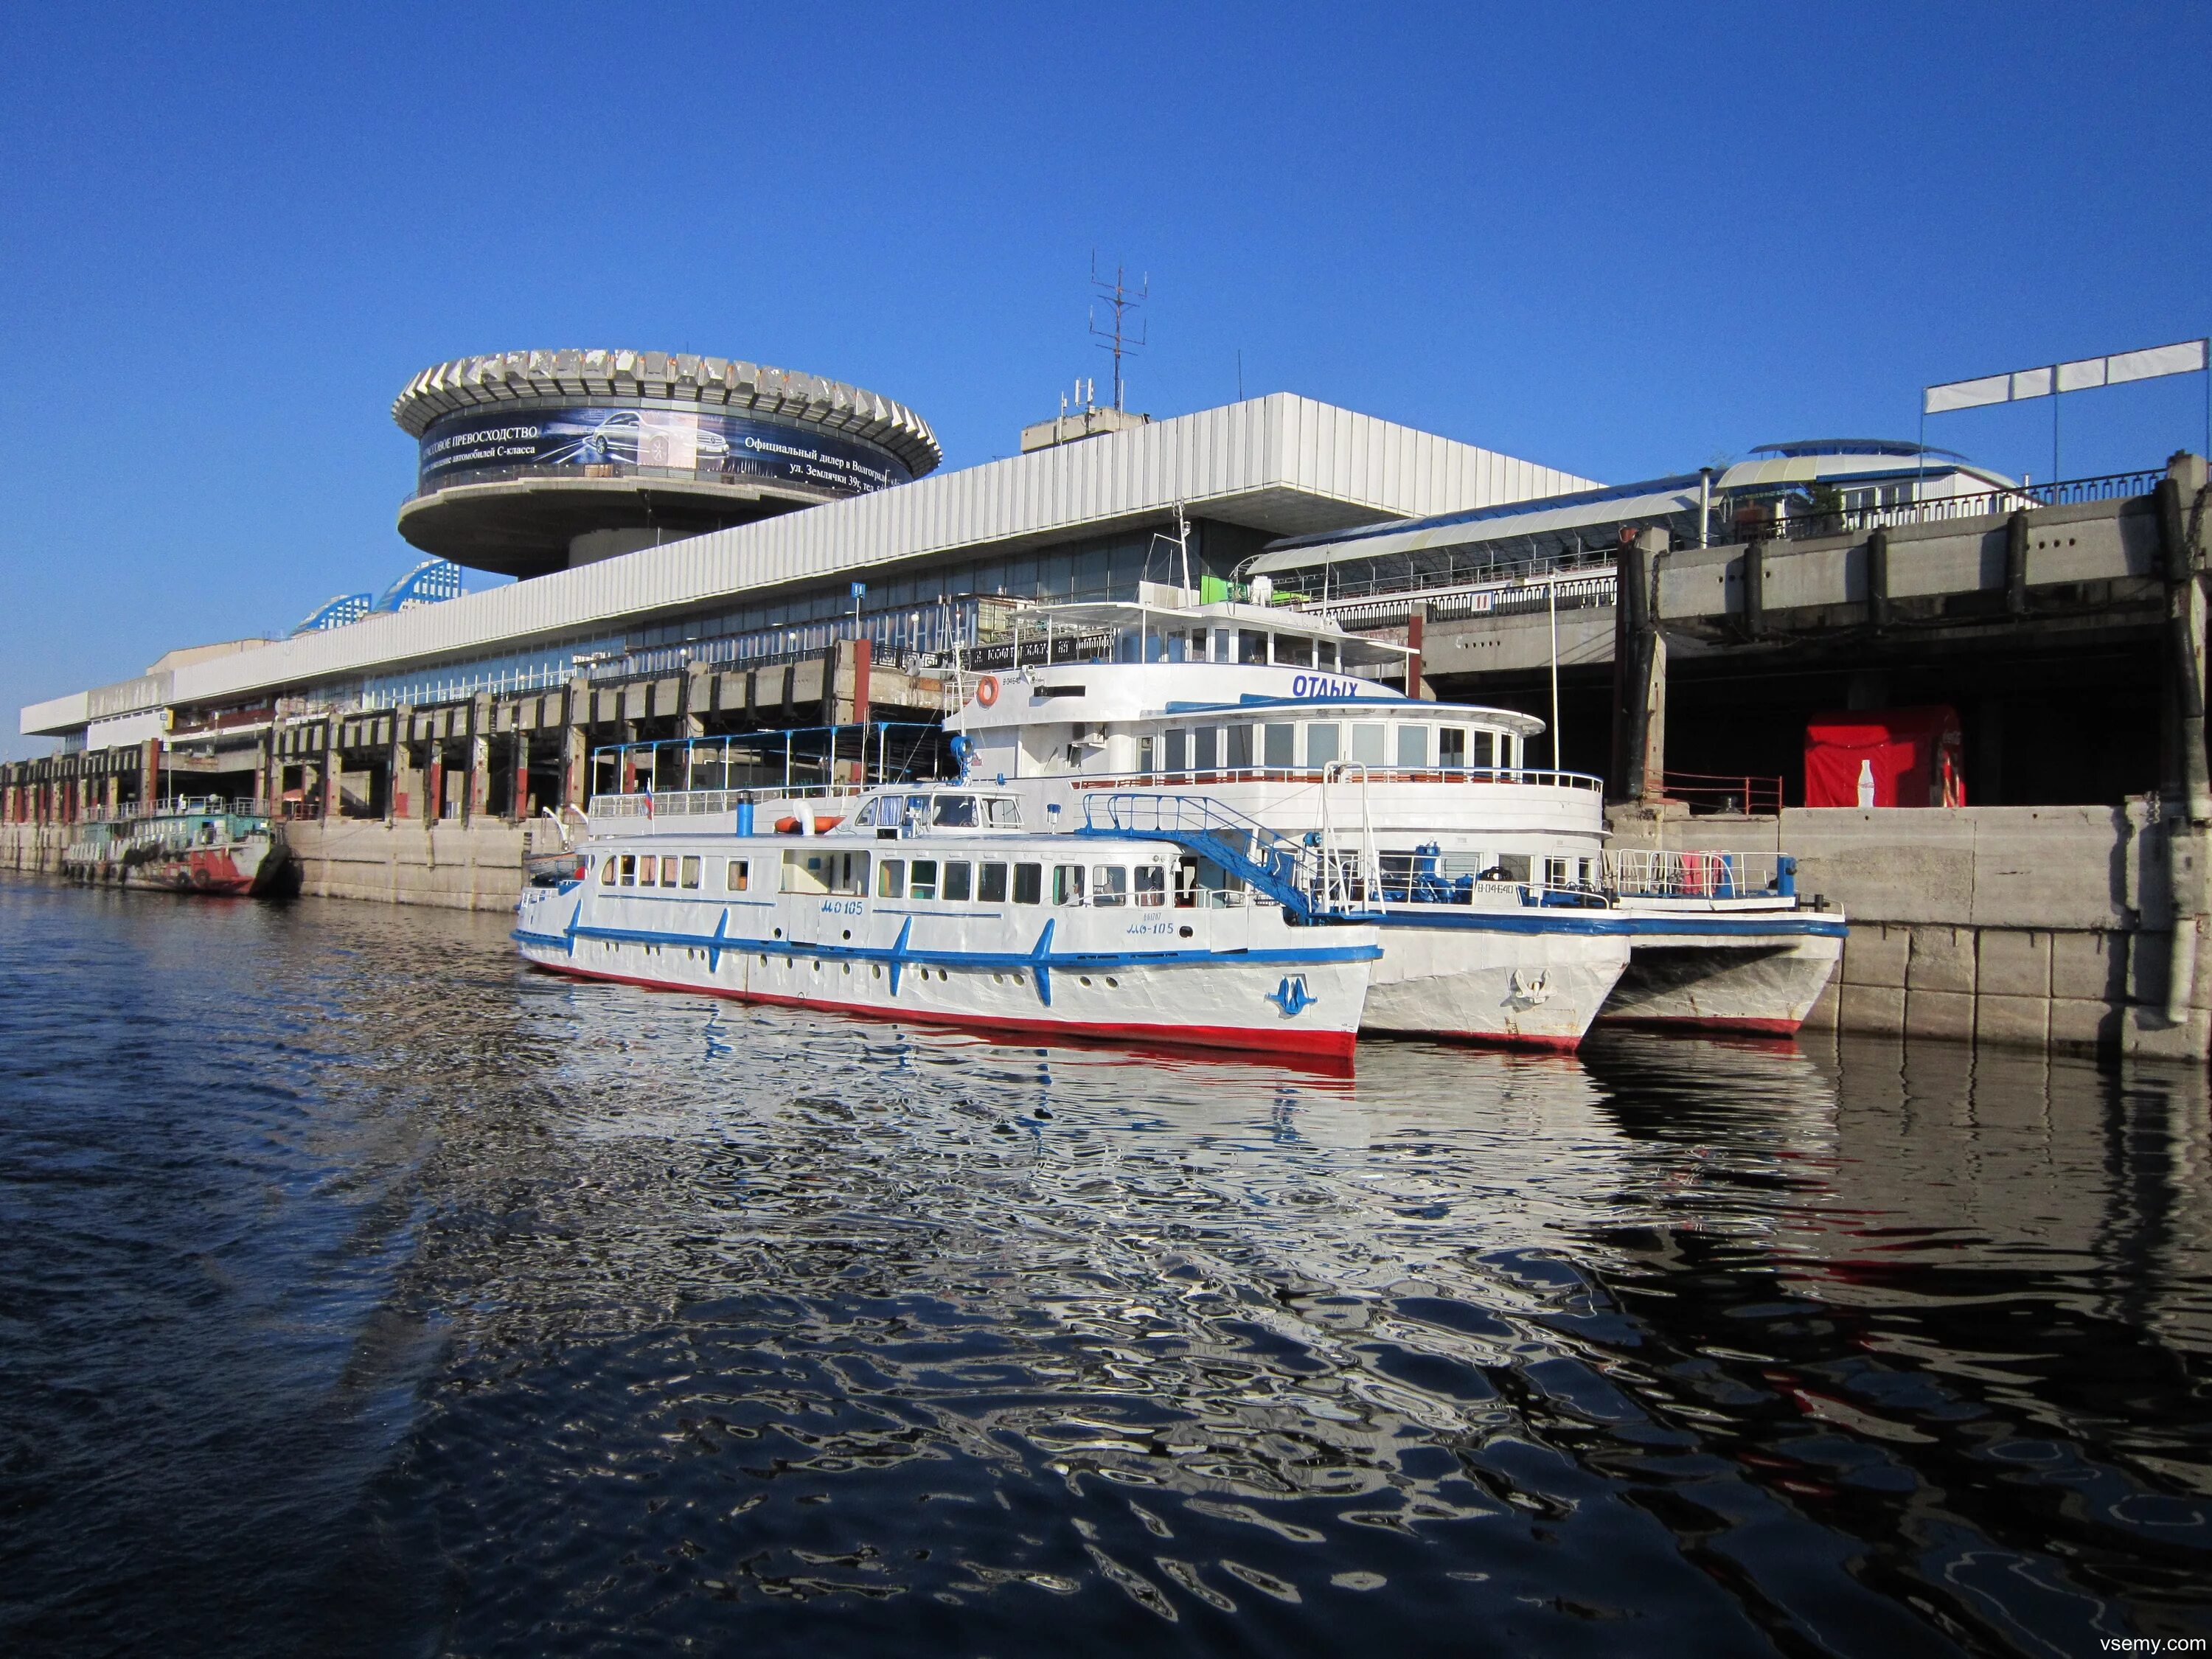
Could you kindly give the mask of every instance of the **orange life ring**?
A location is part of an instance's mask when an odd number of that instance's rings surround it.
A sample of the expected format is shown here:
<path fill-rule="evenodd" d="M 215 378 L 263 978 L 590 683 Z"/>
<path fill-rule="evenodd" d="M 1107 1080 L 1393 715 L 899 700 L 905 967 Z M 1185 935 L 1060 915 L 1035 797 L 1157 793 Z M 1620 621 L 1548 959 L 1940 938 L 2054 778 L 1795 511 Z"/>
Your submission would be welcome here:
<path fill-rule="evenodd" d="M 1000 684 L 996 676 L 984 675 L 978 681 L 975 695 L 977 703 L 986 708 L 994 705 L 1000 695 Z"/>

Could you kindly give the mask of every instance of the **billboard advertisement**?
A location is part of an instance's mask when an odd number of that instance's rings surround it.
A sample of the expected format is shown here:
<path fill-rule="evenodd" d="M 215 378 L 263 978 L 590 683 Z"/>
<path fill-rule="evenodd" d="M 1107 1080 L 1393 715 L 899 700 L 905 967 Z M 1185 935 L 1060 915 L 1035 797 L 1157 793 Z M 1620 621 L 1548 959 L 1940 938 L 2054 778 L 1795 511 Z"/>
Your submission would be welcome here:
<path fill-rule="evenodd" d="M 835 495 L 854 495 L 910 481 L 910 471 L 888 452 L 859 440 L 821 434 L 811 428 L 704 410 L 586 407 L 559 410 L 479 410 L 456 413 L 431 424 L 421 440 L 418 488 L 422 492 L 529 472 L 607 468 L 617 474 L 642 469 L 711 481 L 755 479 L 799 485 Z"/>

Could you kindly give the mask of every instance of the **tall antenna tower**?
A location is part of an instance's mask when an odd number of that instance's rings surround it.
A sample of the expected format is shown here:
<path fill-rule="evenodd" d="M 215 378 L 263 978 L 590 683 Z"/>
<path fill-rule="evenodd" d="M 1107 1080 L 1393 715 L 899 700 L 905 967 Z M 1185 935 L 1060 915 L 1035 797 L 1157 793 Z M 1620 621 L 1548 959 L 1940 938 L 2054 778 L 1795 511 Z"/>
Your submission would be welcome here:
<path fill-rule="evenodd" d="M 1134 355 L 1147 344 L 1145 332 L 1132 339 L 1126 332 L 1127 314 L 1139 308 L 1149 296 L 1149 276 L 1145 274 L 1138 289 L 1131 289 L 1126 285 L 1124 268 L 1117 264 L 1110 281 L 1100 276 L 1095 248 L 1091 262 L 1091 283 L 1098 297 L 1112 308 L 1112 329 L 1102 330 L 1097 326 L 1095 301 L 1090 314 L 1090 332 L 1099 340 L 1099 349 L 1110 351 L 1113 360 L 1113 409 L 1123 410 L 1125 386 L 1122 367 L 1123 356 Z"/>

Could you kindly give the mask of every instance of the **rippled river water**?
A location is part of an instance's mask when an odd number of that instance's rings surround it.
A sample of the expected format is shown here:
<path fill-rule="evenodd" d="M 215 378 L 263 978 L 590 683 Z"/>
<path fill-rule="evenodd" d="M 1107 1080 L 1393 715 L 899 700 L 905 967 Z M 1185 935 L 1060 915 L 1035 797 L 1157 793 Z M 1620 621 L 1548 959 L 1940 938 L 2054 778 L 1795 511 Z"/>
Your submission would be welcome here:
<path fill-rule="evenodd" d="M 509 957 L 505 921 L 335 903 L 216 904 L 0 884 L 0 1650 L 116 1654 L 1053 1653 L 2085 1654 L 2117 1638 L 2212 1636 L 2212 1146 L 2201 1078 L 1920 1045 L 1763 1046 L 1607 1038 L 1574 1062 L 1376 1043 L 1346 1079 L 1233 1062 L 1030 1048 L 532 976 Z"/>

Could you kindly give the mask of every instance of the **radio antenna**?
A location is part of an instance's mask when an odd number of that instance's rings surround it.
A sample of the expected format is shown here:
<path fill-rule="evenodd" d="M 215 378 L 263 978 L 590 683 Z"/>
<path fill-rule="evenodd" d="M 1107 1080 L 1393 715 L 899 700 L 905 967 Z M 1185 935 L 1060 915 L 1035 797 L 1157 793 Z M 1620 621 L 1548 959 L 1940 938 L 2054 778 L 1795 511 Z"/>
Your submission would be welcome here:
<path fill-rule="evenodd" d="M 1147 273 L 1134 289 L 1127 285 L 1125 270 L 1117 264 L 1110 282 L 1099 274 L 1096 249 L 1092 252 L 1091 282 L 1099 299 L 1112 309 L 1112 327 L 1105 331 L 1097 326 L 1095 301 L 1090 316 L 1090 331 L 1097 340 L 1101 349 L 1110 351 L 1113 359 L 1112 406 L 1116 411 L 1123 410 L 1126 384 L 1122 371 L 1123 356 L 1137 355 L 1147 343 L 1148 325 L 1133 339 L 1126 331 L 1127 314 L 1139 308 L 1149 296 L 1149 277 Z"/>

